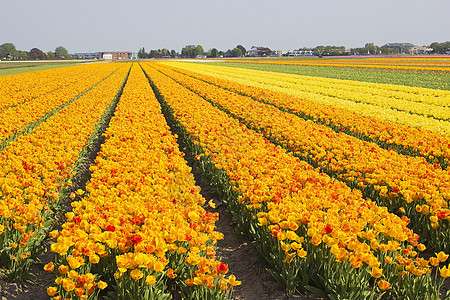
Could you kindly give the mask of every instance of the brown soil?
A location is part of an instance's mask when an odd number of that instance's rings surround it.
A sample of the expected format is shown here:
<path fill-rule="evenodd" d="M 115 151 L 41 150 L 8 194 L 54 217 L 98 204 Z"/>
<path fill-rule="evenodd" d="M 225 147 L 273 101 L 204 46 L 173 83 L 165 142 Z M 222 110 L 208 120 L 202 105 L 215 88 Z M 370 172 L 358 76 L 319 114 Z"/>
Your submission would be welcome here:
<path fill-rule="evenodd" d="M 216 223 L 218 231 L 224 234 L 224 239 L 218 242 L 217 256 L 225 263 L 229 266 L 230 273 L 235 275 L 242 283 L 233 290 L 233 299 L 238 300 L 265 299 L 283 300 L 298 299 L 307 300 L 320 299 L 312 295 L 298 295 L 290 296 L 286 295 L 284 288 L 265 270 L 271 267 L 259 258 L 256 248 L 251 243 L 251 241 L 239 234 L 234 229 L 234 223 L 230 215 L 223 206 L 220 206 L 214 211 L 219 213 L 219 221 Z"/>
<path fill-rule="evenodd" d="M 46 288 L 50 283 L 53 275 L 43 270 L 43 265 L 51 261 L 54 261 L 54 255 L 49 248 L 50 243 L 48 241 L 47 246 L 47 252 L 42 253 L 38 258 L 37 264 L 31 267 L 30 274 L 33 280 L 28 280 L 22 283 L 16 283 L 8 282 L 6 276 L 0 273 L 0 300 L 9 300 L 13 299 L 18 300 L 48 300 L 49 296 L 47 295 Z"/>

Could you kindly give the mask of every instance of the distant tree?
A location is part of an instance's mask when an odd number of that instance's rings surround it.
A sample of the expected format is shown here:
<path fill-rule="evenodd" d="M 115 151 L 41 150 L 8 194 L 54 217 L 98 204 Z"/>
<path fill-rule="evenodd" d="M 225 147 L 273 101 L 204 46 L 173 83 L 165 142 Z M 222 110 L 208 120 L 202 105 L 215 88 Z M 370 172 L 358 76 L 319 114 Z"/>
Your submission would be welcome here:
<path fill-rule="evenodd" d="M 18 50 L 18 53 L 17 58 L 20 60 L 26 60 L 28 57 L 28 53 L 26 51 Z"/>
<path fill-rule="evenodd" d="M 344 46 L 318 46 L 313 49 L 315 54 L 318 56 L 333 56 L 346 55 L 345 48 Z"/>
<path fill-rule="evenodd" d="M 184 47 L 183 47 L 181 51 L 181 56 L 187 58 L 194 57 L 192 56 L 193 54 L 192 55 L 193 51 L 194 47 L 195 49 L 195 45 L 188 45 Z"/>
<path fill-rule="evenodd" d="M 56 56 L 54 52 L 50 51 L 49 50 L 46 54 L 47 58 L 48 59 L 52 60 L 56 58 Z"/>
<path fill-rule="evenodd" d="M 218 53 L 218 57 L 223 57 L 224 56 L 224 52 L 223 51 L 219 51 Z"/>
<path fill-rule="evenodd" d="M 194 50 L 195 53 L 194 57 L 197 57 L 199 55 L 204 55 L 204 50 L 202 46 L 201 45 L 197 45 L 195 48 L 195 52 Z"/>
<path fill-rule="evenodd" d="M 184 47 L 183 46 L 181 53 L 181 55 L 182 57 L 193 58 L 197 57 L 199 55 L 203 55 L 204 53 L 204 51 L 201 45 L 196 45 L 198 46 L 192 45 L 188 45 Z"/>
<path fill-rule="evenodd" d="M 157 50 L 151 50 L 148 55 L 149 58 L 154 58 L 158 57 L 159 54 Z"/>
<path fill-rule="evenodd" d="M 365 48 L 351 48 L 350 50 L 352 54 L 365 55 L 369 54 L 368 53 L 368 49 L 364 47 Z"/>
<path fill-rule="evenodd" d="M 450 44 L 449 42 L 443 43 L 436 42 L 432 43 L 430 47 L 433 49 L 433 53 L 438 54 L 446 54 L 446 52 L 450 50 Z"/>
<path fill-rule="evenodd" d="M 219 53 L 217 49 L 216 48 L 212 48 L 211 51 L 211 57 L 215 57 L 214 58 L 219 56 Z"/>
<path fill-rule="evenodd" d="M 245 56 L 246 52 L 247 52 L 245 48 L 241 45 L 237 45 L 239 46 L 236 46 L 236 48 L 240 49 L 242 53 L 242 56 Z"/>
<path fill-rule="evenodd" d="M 69 54 L 67 49 L 61 46 L 60 46 L 55 49 L 55 54 L 56 58 L 61 59 L 65 59 L 69 58 Z"/>
<path fill-rule="evenodd" d="M 9 58 L 14 59 L 16 58 L 18 53 L 14 44 L 12 43 L 5 43 L 1 45 L 0 46 L 0 58 Z"/>
<path fill-rule="evenodd" d="M 177 55 L 176 51 L 172 49 L 170 52 L 170 56 L 173 58 L 175 58 Z"/>
<path fill-rule="evenodd" d="M 377 54 L 377 46 L 373 43 L 366 43 L 365 48 L 369 54 Z"/>
<path fill-rule="evenodd" d="M 42 60 L 46 59 L 46 57 L 45 53 L 41 50 L 37 48 L 32 48 L 28 54 L 28 59 L 33 60 Z"/>
<path fill-rule="evenodd" d="M 235 47 L 237 48 L 234 48 L 231 52 L 232 57 L 241 57 L 243 54 L 241 50 L 242 49 Z"/>
<path fill-rule="evenodd" d="M 168 49 L 164 48 L 161 50 L 161 55 L 164 57 L 170 56 L 170 53 Z"/>
<path fill-rule="evenodd" d="M 381 47 L 380 49 L 380 53 L 383 54 L 393 54 L 398 52 L 395 49 L 387 47 Z"/>
<path fill-rule="evenodd" d="M 140 50 L 139 48 L 138 54 L 138 58 L 146 58 L 148 57 L 148 53 L 145 52 L 145 48 L 143 46 Z"/>

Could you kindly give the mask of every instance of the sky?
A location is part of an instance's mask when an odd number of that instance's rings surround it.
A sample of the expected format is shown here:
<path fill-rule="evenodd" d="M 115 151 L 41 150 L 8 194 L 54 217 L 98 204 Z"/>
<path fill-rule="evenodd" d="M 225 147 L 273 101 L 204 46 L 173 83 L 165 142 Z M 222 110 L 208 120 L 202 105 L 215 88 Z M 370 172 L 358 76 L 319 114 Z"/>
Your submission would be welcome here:
<path fill-rule="evenodd" d="M 448 15 L 450 8 L 450 0 L 342 0 L 338 1 L 328 0 L 284 0 L 280 1 L 254 0 L 183 0 L 156 1 L 150 0 L 78 0 L 74 1 L 60 0 L 0 0 L 0 44 L 11 42 L 20 50 L 28 51 L 35 47 L 47 52 L 63 45 L 70 53 L 105 51 L 137 51 L 144 46 L 146 51 L 165 48 L 179 52 L 185 45 L 200 45 L 206 50 L 213 48 L 225 51 L 241 45 L 248 49 L 254 46 L 264 46 L 274 50 L 288 50 L 321 45 L 336 45 L 348 48 L 363 47 L 367 43 L 372 42 L 379 46 L 394 42 L 407 42 L 422 46 L 450 40 L 450 26 Z"/>

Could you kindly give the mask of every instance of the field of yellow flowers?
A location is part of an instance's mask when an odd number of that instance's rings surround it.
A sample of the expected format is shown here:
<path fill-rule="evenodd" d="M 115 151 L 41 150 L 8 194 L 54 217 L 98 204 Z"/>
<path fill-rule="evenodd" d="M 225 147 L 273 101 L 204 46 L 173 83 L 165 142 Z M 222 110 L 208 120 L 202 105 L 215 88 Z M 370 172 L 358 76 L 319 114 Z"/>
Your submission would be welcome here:
<path fill-rule="evenodd" d="M 54 257 L 42 268 L 53 275 L 52 281 L 43 288 L 51 299 L 232 299 L 233 286 L 244 285 L 216 254 L 218 242 L 224 235 L 215 229 L 219 216 L 201 194 L 177 142 L 182 142 L 209 184 L 227 207 L 241 233 L 251 238 L 260 255 L 271 265 L 270 274 L 291 294 L 309 291 L 325 299 L 450 299 L 450 293 L 443 286 L 450 275 L 448 256 L 450 252 L 450 175 L 447 170 L 450 158 L 449 91 L 292 75 L 182 62 L 133 62 L 83 65 L 0 77 L 1 84 L 7 86 L 0 94 L 0 266 L 11 282 L 25 280 L 48 240 Z M 80 182 L 80 174 L 89 174 Z"/>

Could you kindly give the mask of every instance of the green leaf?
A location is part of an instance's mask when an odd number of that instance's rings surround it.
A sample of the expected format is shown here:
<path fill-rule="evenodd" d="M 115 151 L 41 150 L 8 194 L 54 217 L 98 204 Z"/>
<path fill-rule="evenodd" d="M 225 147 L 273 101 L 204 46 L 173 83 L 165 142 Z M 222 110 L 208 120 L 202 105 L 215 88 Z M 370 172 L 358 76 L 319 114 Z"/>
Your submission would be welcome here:
<path fill-rule="evenodd" d="M 328 297 L 327 293 L 324 291 L 318 288 L 308 285 L 307 286 L 306 284 L 305 289 L 311 292 L 320 297 L 327 299 Z"/>

